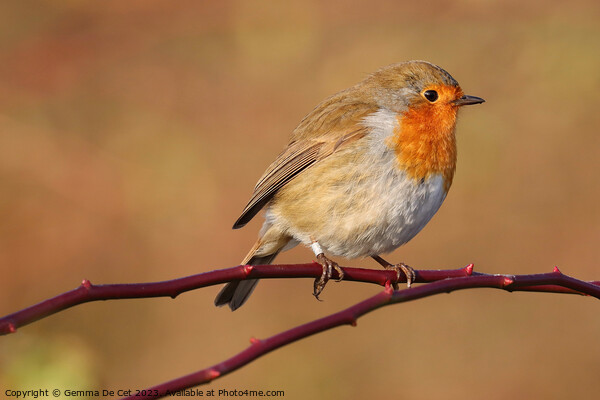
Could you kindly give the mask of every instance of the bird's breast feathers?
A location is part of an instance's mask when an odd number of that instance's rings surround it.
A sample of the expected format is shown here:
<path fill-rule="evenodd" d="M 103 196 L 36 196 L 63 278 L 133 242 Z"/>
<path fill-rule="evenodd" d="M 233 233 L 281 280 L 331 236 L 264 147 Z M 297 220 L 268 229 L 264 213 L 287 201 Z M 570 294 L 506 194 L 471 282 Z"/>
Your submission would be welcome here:
<path fill-rule="evenodd" d="M 308 245 L 316 239 L 327 253 L 351 258 L 386 253 L 411 240 L 426 224 L 439 208 L 445 198 L 449 185 L 443 169 L 437 164 L 420 165 L 417 156 L 403 157 L 402 149 L 398 149 L 398 135 L 402 122 L 396 113 L 381 109 L 364 118 L 363 124 L 370 128 L 370 133 L 354 143 L 329 156 L 298 176 L 279 192 L 267 212 L 267 223 L 278 225 L 295 239 Z M 411 162 L 407 168 L 403 161 L 407 159 Z M 452 160 L 455 155 L 450 155 L 447 159 Z"/>

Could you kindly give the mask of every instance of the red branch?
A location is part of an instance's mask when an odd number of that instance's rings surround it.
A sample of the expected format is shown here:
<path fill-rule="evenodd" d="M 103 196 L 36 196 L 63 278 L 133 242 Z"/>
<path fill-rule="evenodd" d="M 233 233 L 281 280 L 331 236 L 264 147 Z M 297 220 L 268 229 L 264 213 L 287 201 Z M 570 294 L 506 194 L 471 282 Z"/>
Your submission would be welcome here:
<path fill-rule="evenodd" d="M 552 273 L 529 275 L 501 275 L 471 274 L 472 264 L 463 269 L 453 271 L 463 271 L 463 276 L 441 280 L 417 287 L 397 291 L 393 291 L 389 280 L 385 286 L 385 290 L 376 295 L 339 312 L 296 327 L 262 340 L 252 338 L 250 346 L 245 350 L 222 362 L 205 369 L 142 391 L 143 395 L 128 397 L 124 399 L 154 399 L 164 397 L 195 386 L 207 383 L 231 372 L 276 349 L 309 336 L 343 325 L 356 326 L 358 318 L 383 306 L 405 302 L 441 293 L 449 293 L 456 290 L 471 288 L 494 288 L 509 291 L 536 291 L 560 293 L 575 293 L 592 296 L 600 299 L 600 282 L 585 282 L 562 274 L 556 267 Z M 428 272 L 437 273 L 441 271 L 420 271 L 418 276 Z"/>
<path fill-rule="evenodd" d="M 322 273 L 322 265 L 315 263 L 307 264 L 242 266 L 212 271 L 167 281 L 144 283 L 94 285 L 88 280 L 84 280 L 78 288 L 61 294 L 4 317 L 0 318 L 0 335 L 16 332 L 16 329 L 71 307 L 84 303 L 93 301 L 138 298 L 167 297 L 174 298 L 182 293 L 203 287 L 221 284 L 231 281 L 253 278 L 319 278 Z M 353 268 L 343 267 L 345 275 L 344 280 L 378 284 L 383 286 L 389 280 L 396 281 L 395 271 Z M 431 282 L 443 279 L 469 275 L 472 271 L 472 265 L 462 269 L 452 270 L 444 270 L 422 271 L 417 274 L 416 282 L 423 283 Z"/>
<path fill-rule="evenodd" d="M 344 267 L 345 280 L 357 281 L 385 285 L 385 289 L 378 294 L 339 312 L 296 327 L 263 340 L 251 339 L 250 347 L 238 354 L 214 366 L 142 391 L 142 395 L 130 397 L 126 399 L 156 399 L 199 385 L 204 384 L 229 373 L 276 349 L 314 334 L 347 324 L 356 326 L 356 321 L 360 316 L 384 306 L 413 300 L 441 293 L 470 288 L 494 288 L 509 291 L 532 291 L 588 295 L 600 299 L 600 281 L 586 282 L 564 275 L 556 267 L 552 273 L 529 275 L 490 275 L 473 272 L 473 265 L 455 270 L 418 270 L 415 282 L 428 284 L 397 291 L 391 289 L 396 280 L 395 272 Z M 225 283 L 234 280 L 260 278 L 306 277 L 319 278 L 323 268 L 317 263 L 310 264 L 258 266 L 242 266 L 205 273 L 169 281 L 138 284 L 93 285 L 86 280 L 77 288 L 0 319 L 0 334 L 13 333 L 17 328 L 70 307 L 90 301 L 114 299 L 157 297 L 169 296 L 173 298 L 183 292 L 202 287 Z"/>

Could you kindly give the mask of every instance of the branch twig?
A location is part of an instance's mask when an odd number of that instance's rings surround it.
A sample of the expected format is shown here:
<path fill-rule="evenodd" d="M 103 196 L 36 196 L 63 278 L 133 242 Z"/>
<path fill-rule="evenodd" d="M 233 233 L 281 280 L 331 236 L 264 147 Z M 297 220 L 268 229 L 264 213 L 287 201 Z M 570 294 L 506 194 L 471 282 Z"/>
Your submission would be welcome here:
<path fill-rule="evenodd" d="M 229 373 L 278 348 L 320 332 L 348 324 L 356 327 L 356 321 L 360 316 L 384 306 L 413 300 L 441 293 L 470 288 L 494 288 L 510 291 L 531 291 L 588 295 L 600 299 L 600 281 L 586 282 L 564 275 L 556 267 L 552 273 L 529 275 L 492 275 L 473 272 L 473 264 L 464 268 L 452 270 L 417 270 L 415 282 L 428 284 L 399 291 L 392 291 L 392 285 L 397 279 L 395 271 L 365 269 L 344 267 L 344 280 L 372 283 L 386 286 L 383 291 L 342 311 L 296 327 L 263 340 L 251 339 L 250 347 L 225 361 L 200 371 L 162 384 L 140 392 L 144 395 L 128 397 L 127 399 L 155 399 L 189 388 L 206 383 Z M 12 314 L 0 318 L 0 334 L 14 333 L 17 328 L 79 304 L 100 300 L 176 296 L 186 291 L 236 280 L 261 278 L 319 278 L 323 269 L 318 263 L 283 265 L 241 266 L 213 271 L 169 281 L 148 283 L 93 285 L 86 279 L 78 288 L 64 293 Z"/>
<path fill-rule="evenodd" d="M 137 298 L 168 297 L 174 298 L 180 294 L 195 289 L 224 283 L 236 280 L 260 278 L 319 278 L 322 273 L 322 265 L 315 263 L 308 264 L 241 266 L 207 272 L 182 278 L 167 281 L 144 283 L 94 285 L 88 280 L 84 280 L 78 288 L 71 290 L 9 315 L 0 318 L 0 335 L 14 333 L 18 328 L 77 305 L 93 301 Z M 389 279 L 396 283 L 396 276 L 394 271 L 366 269 L 343 267 L 345 275 L 344 280 L 354 281 L 384 285 Z M 423 283 L 455 277 L 469 275 L 472 271 L 472 265 L 461 269 L 451 270 L 422 271 L 418 273 L 416 282 Z"/>
<path fill-rule="evenodd" d="M 224 361 L 205 369 L 142 391 L 145 395 L 128 397 L 124 399 L 155 399 L 174 394 L 179 391 L 206 383 L 225 375 L 276 349 L 309 336 L 343 325 L 356 326 L 358 318 L 383 306 L 410 301 L 437 294 L 470 288 L 494 288 L 509 291 L 535 291 L 585 294 L 600 299 L 600 282 L 586 282 L 564 275 L 556 267 L 552 273 L 531 275 L 498 275 L 476 274 L 433 282 L 426 285 L 393 292 L 390 280 L 387 282 L 383 291 L 342 311 L 296 327 L 262 340 L 251 338 L 251 344 L 247 349 Z M 472 266 L 462 269 L 468 273 Z"/>

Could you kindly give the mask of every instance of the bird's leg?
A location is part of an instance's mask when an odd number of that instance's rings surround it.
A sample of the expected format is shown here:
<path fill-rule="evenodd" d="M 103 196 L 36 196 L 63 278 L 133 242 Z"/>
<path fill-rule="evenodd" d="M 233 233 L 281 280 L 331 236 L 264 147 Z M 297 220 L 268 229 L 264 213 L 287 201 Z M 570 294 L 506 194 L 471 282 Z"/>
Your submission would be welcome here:
<path fill-rule="evenodd" d="M 340 281 L 344 278 L 344 273 L 337 263 L 331 260 L 325 256 L 323 251 L 318 242 L 314 241 L 311 245 L 311 247 L 316 256 L 318 263 L 322 265 L 323 269 L 322 274 L 320 278 L 315 279 L 314 286 L 313 295 L 319 300 L 319 296 L 324 289 L 326 284 L 332 276 L 333 268 L 337 271 L 339 277 L 336 281 Z"/>
<path fill-rule="evenodd" d="M 403 263 L 393 265 L 379 256 L 376 255 L 371 257 L 387 270 L 392 270 L 396 271 L 398 281 L 400 278 L 400 271 L 402 271 L 406 277 L 407 287 L 411 288 L 411 284 L 412 284 L 416 278 L 416 274 L 413 268 Z M 394 290 L 398 290 L 398 283 L 393 283 Z"/>

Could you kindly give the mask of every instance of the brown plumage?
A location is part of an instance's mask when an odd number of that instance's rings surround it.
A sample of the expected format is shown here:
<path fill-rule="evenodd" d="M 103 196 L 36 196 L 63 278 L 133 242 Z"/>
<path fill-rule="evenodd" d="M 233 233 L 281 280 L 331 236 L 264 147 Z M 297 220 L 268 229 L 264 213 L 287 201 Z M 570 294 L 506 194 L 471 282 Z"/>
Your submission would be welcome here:
<path fill-rule="evenodd" d="M 316 281 L 314 294 L 318 296 L 335 268 L 341 274 L 337 264 L 326 257 L 325 253 L 349 258 L 371 256 L 386 265 L 378 255 L 395 249 L 415 236 L 435 213 L 443 201 L 452 182 L 456 161 L 455 125 L 458 108 L 463 105 L 482 103 L 483 99 L 464 95 L 457 82 L 443 69 L 424 61 L 411 61 L 385 67 L 368 76 L 365 80 L 324 100 L 304 118 L 293 132 L 289 143 L 258 181 L 251 198 L 233 228 L 241 228 L 262 209 L 266 207 L 266 219 L 259 238 L 241 264 L 270 264 L 280 252 L 301 243 L 311 247 L 323 267 L 323 275 Z M 217 306 L 228 304 L 233 311 L 244 303 L 255 287 L 256 279 L 228 283 L 214 300 Z M 410 285 L 412 269 L 404 264 L 389 267 L 405 273 Z"/>

